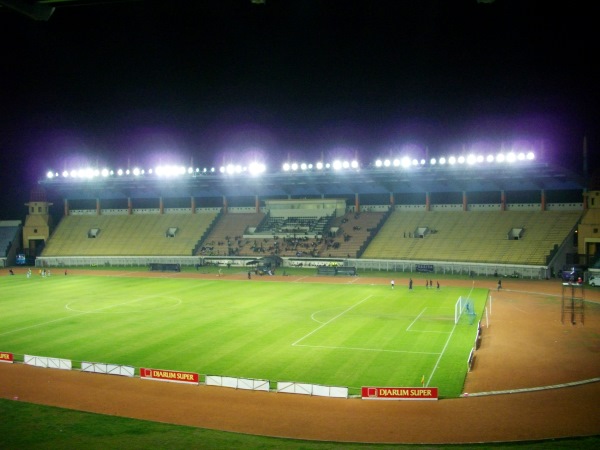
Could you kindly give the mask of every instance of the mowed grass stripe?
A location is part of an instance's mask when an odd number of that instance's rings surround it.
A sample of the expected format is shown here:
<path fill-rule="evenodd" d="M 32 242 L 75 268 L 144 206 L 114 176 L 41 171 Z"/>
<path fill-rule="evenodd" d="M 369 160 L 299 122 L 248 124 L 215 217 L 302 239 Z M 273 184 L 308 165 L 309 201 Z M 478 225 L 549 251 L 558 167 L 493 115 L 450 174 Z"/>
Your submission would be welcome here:
<path fill-rule="evenodd" d="M 362 385 L 418 385 L 422 375 L 432 371 L 452 327 L 454 303 L 463 290 L 449 288 L 438 291 L 417 287 L 412 291 L 384 286 L 246 282 L 240 281 L 160 278 L 57 276 L 47 278 L 6 277 L 0 280 L 1 299 L 0 349 L 6 351 L 81 360 L 190 371 L 209 374 L 358 387 Z M 475 328 L 466 324 L 459 326 L 439 364 L 433 380 L 448 395 L 459 395 L 466 371 L 466 359 L 475 335 Z M 476 310 L 482 311 L 487 291 L 474 290 Z M 448 357 L 461 363 L 447 362 Z M 445 373 L 458 370 L 460 375 Z"/>

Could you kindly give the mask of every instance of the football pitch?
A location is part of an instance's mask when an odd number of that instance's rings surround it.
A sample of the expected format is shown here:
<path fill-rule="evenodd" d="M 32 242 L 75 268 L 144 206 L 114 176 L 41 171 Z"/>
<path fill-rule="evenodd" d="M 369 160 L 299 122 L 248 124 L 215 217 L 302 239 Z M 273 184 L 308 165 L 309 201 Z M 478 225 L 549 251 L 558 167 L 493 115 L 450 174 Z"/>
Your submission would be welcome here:
<path fill-rule="evenodd" d="M 17 361 L 28 355 L 72 359 L 74 368 L 83 361 L 196 372 L 202 375 L 214 375 L 307 383 L 348 387 L 351 394 L 359 394 L 361 386 L 437 386 L 441 397 L 454 397 L 460 395 L 468 367 L 467 360 L 474 343 L 487 296 L 488 289 L 446 287 L 439 289 L 415 286 L 412 291 L 405 286 L 353 284 L 328 284 L 326 280 L 309 283 L 290 281 L 262 282 L 257 280 L 188 278 L 157 278 L 109 276 L 55 276 L 47 277 L 4 276 L 0 280 L 0 351 L 13 352 Z M 475 314 L 462 314 L 457 324 L 454 319 L 454 308 L 459 296 L 471 298 Z"/>

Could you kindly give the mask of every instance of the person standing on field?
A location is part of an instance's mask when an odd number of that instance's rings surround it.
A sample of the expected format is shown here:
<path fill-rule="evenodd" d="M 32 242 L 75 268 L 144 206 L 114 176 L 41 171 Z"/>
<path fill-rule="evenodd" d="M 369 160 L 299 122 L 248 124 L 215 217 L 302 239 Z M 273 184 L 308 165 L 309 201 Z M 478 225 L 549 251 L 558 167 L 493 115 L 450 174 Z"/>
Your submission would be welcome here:
<path fill-rule="evenodd" d="M 392 278 L 391 283 L 391 288 L 394 289 L 395 283 L 395 282 Z"/>

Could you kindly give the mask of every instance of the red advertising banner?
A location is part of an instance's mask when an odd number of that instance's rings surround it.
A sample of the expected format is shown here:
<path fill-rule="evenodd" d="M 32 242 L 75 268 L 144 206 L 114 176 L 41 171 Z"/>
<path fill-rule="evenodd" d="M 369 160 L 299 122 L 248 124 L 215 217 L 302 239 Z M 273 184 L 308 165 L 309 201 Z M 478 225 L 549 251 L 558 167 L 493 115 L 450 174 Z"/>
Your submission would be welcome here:
<path fill-rule="evenodd" d="M 438 388 L 422 387 L 362 387 L 362 399 L 389 400 L 438 400 Z"/>
<path fill-rule="evenodd" d="M 140 379 L 150 379 L 160 381 L 165 381 L 178 383 L 199 384 L 199 375 L 196 373 L 177 371 L 165 370 L 146 368 L 140 368 Z"/>
<path fill-rule="evenodd" d="M 0 352 L 0 362 L 9 363 L 13 363 L 14 361 L 14 356 L 12 353 L 6 352 Z"/>

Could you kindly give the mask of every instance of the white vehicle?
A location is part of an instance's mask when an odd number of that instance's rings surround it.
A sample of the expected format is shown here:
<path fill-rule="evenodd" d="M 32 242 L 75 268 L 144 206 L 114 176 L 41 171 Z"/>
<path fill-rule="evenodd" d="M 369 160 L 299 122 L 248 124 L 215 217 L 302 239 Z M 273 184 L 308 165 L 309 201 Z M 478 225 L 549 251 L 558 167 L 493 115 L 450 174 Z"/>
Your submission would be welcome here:
<path fill-rule="evenodd" d="M 589 285 L 594 286 L 600 286 L 600 277 L 599 275 L 595 275 L 595 276 L 590 277 L 589 282 L 588 280 Z"/>

